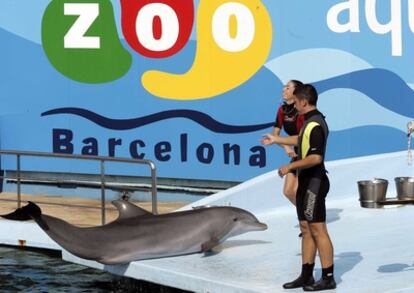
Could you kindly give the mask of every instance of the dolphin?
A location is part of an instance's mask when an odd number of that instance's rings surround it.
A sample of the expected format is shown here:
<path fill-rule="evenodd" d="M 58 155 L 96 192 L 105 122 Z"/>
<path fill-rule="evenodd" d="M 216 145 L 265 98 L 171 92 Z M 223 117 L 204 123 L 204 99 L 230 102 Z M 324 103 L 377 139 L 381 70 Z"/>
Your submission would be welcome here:
<path fill-rule="evenodd" d="M 10 214 L 1 216 L 7 219 L 16 220 L 25 220 L 32 219 L 56 242 L 67 251 L 81 258 L 92 260 L 109 265 L 123 264 L 139 260 L 175 256 L 209 251 L 214 247 L 231 237 L 251 231 L 262 231 L 267 229 L 267 225 L 260 222 L 251 212 L 235 207 L 209 207 L 158 215 L 154 215 L 124 200 L 117 200 L 112 202 L 119 212 L 118 218 L 112 222 L 101 226 L 91 227 L 77 227 L 61 219 L 44 214 L 38 206 L 32 202 Z"/>

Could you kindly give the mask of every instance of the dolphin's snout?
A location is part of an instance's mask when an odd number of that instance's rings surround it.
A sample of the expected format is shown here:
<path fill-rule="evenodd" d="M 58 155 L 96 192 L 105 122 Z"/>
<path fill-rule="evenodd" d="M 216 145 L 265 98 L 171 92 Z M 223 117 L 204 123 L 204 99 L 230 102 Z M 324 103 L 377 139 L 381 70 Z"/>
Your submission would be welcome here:
<path fill-rule="evenodd" d="M 266 224 L 259 222 L 256 222 L 250 226 L 253 228 L 253 231 L 262 231 L 267 230 L 268 226 Z"/>

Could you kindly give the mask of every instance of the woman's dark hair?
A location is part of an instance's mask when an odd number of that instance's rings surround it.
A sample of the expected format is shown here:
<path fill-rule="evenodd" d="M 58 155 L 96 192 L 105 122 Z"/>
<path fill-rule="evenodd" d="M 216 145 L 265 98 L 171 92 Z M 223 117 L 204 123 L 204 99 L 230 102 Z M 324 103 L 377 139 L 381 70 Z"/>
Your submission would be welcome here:
<path fill-rule="evenodd" d="M 295 95 L 297 99 L 301 100 L 305 99 L 311 105 L 316 106 L 318 98 L 318 94 L 315 88 L 310 84 L 305 84 L 296 87 L 293 93 L 293 95 Z"/>
<path fill-rule="evenodd" d="M 299 86 L 302 86 L 303 84 L 301 81 L 297 80 L 290 80 L 290 82 L 292 82 L 294 84 L 295 88 Z"/>

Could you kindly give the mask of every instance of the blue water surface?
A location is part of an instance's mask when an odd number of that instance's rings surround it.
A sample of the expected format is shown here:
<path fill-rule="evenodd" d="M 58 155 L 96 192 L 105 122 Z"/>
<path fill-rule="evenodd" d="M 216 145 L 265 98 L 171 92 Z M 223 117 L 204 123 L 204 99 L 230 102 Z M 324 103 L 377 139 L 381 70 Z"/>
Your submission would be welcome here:
<path fill-rule="evenodd" d="M 25 248 L 17 248 L 6 246 L 0 246 L 0 292 L 108 292 L 155 292 L 172 293 L 185 292 L 185 291 L 173 288 L 113 275 L 108 273 L 79 265 L 66 262 L 61 259 L 60 253 L 41 250 L 32 250 Z"/>

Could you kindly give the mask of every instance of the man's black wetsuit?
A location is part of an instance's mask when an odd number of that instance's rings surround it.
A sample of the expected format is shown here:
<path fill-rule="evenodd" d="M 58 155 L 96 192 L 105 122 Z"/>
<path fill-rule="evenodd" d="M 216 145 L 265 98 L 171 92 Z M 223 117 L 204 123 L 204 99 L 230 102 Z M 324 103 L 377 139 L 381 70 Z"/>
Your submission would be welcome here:
<path fill-rule="evenodd" d="M 325 198 L 329 190 L 329 180 L 327 176 L 324 161 L 327 139 L 329 131 L 323 115 L 317 110 L 312 110 L 304 115 L 305 121 L 299 134 L 298 141 L 298 160 L 303 159 L 312 154 L 320 155 L 323 159 L 321 163 L 309 168 L 299 170 L 298 175 L 298 187 L 296 199 L 297 201 L 297 212 L 299 221 L 318 222 L 325 222 L 326 216 Z"/>

